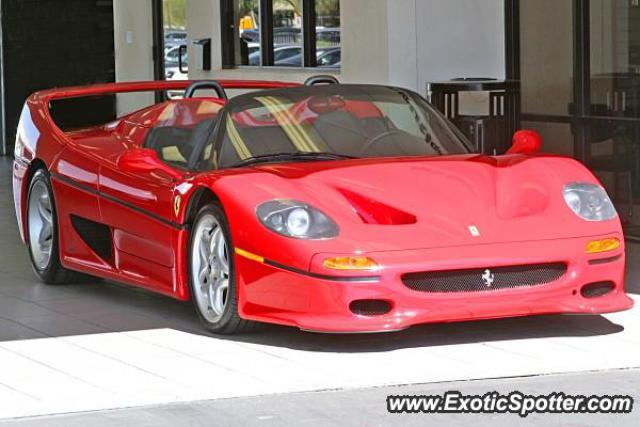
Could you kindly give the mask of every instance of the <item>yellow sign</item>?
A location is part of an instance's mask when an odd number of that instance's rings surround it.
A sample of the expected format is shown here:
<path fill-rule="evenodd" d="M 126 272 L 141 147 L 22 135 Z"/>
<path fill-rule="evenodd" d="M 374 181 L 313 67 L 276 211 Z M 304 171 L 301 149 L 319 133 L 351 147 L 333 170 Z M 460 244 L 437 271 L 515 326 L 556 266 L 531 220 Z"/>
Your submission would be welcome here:
<path fill-rule="evenodd" d="M 252 17 L 248 15 L 241 18 L 240 21 L 239 29 L 242 30 L 250 30 L 255 29 L 255 23 L 253 17 Z"/>

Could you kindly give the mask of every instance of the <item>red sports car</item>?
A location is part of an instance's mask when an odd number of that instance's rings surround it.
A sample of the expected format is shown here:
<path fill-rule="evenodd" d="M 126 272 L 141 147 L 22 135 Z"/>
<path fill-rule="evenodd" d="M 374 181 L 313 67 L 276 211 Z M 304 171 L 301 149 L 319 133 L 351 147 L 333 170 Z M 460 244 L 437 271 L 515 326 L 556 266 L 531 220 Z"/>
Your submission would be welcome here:
<path fill-rule="evenodd" d="M 211 332 L 228 333 L 242 331 L 257 321 L 294 326 L 305 330 L 329 332 L 365 332 L 401 330 L 415 324 L 553 313 L 602 313 L 629 309 L 633 301 L 624 293 L 624 241 L 618 216 L 602 185 L 583 165 L 569 158 L 537 154 L 541 141 L 534 132 L 520 131 L 507 155 L 491 156 L 473 154 L 468 141 L 424 99 L 411 91 L 387 86 L 334 84 L 312 85 L 250 81 L 125 83 L 46 91 L 31 95 L 22 113 L 16 143 L 13 185 L 17 218 L 37 276 L 48 284 L 64 283 L 80 272 L 149 289 L 182 300 L 192 299 L 200 319 Z M 49 104 L 59 99 L 133 92 L 185 89 L 185 98 L 159 103 L 100 126 L 64 132 L 53 122 Z M 228 100 L 225 89 L 254 90 Z M 212 89 L 216 96 L 193 96 L 198 89 Z"/>

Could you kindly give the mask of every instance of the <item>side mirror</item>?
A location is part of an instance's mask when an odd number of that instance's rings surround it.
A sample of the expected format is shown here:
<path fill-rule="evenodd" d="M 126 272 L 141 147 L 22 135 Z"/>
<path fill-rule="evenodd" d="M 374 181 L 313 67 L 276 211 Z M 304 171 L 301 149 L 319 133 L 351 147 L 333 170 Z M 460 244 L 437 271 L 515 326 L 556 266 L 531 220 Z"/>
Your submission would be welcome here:
<path fill-rule="evenodd" d="M 117 164 L 119 169 L 123 171 L 135 174 L 136 173 L 159 171 L 173 178 L 179 178 L 183 176 L 180 173 L 159 159 L 155 150 L 147 148 L 136 148 L 127 151 L 119 158 Z"/>
<path fill-rule="evenodd" d="M 531 130 L 519 130 L 514 134 L 511 147 L 506 154 L 535 154 L 540 151 L 542 144 L 542 138 L 538 132 Z"/>

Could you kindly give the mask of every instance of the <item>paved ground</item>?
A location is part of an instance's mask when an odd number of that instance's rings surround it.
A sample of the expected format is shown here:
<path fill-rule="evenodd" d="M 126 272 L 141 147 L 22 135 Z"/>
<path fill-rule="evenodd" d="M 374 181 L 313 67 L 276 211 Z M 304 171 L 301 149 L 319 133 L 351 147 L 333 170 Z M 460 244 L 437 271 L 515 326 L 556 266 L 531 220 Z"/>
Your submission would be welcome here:
<path fill-rule="evenodd" d="M 599 393 L 638 391 L 640 383 L 639 372 L 615 370 L 640 367 L 640 310 L 605 316 L 548 316 L 417 327 L 397 334 L 345 336 L 315 335 L 288 328 L 267 327 L 259 333 L 233 338 L 204 336 L 190 305 L 111 283 L 93 281 L 60 287 L 47 287 L 35 282 L 26 253 L 18 239 L 9 187 L 10 163 L 0 158 L 0 237 L 0 419 L 151 405 L 168 407 L 76 416 L 41 421 L 53 425 L 101 424 L 87 421 L 87 416 L 109 425 L 125 425 L 124 419 L 134 420 L 136 425 L 162 425 L 158 420 L 189 420 L 171 425 L 228 425 L 236 415 L 246 422 L 275 423 L 287 421 L 323 425 L 350 421 L 359 426 L 391 423 L 397 419 L 384 416 L 384 398 L 388 393 L 475 387 L 485 391 L 495 383 L 481 382 L 412 386 L 392 391 L 378 387 L 571 372 L 606 371 L 595 376 L 588 374 L 518 380 L 535 391 L 536 384 L 570 393 L 575 383 Z M 640 245 L 629 245 L 628 290 L 640 295 Z M 512 381 L 496 383 L 495 387 L 515 387 Z M 413 424 L 426 423 L 422 417 L 408 417 Z M 582 426 L 587 418 L 565 418 Z M 318 390 L 343 390 L 328 393 L 308 394 Z M 220 423 L 210 422 L 213 415 L 219 417 Z M 322 403 L 314 408 L 316 398 Z"/>
<path fill-rule="evenodd" d="M 457 415 L 389 414 L 386 410 L 386 396 L 399 394 L 418 395 L 432 395 L 454 390 L 470 395 L 481 395 L 491 390 L 506 394 L 515 390 L 532 395 L 540 395 L 562 390 L 569 394 L 591 395 L 596 394 L 630 394 L 640 403 L 640 371 L 634 370 L 603 372 L 508 379 L 454 382 L 396 387 L 371 388 L 362 390 L 317 392 L 204 401 L 82 414 L 77 414 L 0 422 L 0 427 L 120 427 L 124 426 L 147 427 L 171 427 L 256 426 L 265 427 L 286 426 L 325 427 L 352 426 L 364 427 L 385 426 L 466 426 L 475 427 L 482 425 L 511 427 L 518 426 L 597 426 L 636 427 L 638 423 L 638 415 L 565 415 L 533 414 L 525 418 L 510 414 L 506 415 L 486 414 L 479 415 L 461 414 Z"/>

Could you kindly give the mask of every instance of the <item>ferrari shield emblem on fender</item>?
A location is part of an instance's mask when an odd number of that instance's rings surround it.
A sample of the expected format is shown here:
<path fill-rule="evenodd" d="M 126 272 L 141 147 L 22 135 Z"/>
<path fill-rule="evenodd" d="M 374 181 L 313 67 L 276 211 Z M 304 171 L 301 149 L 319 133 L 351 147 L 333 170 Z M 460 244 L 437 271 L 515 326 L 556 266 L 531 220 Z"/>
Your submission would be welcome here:
<path fill-rule="evenodd" d="M 174 198 L 174 212 L 176 217 L 179 215 L 181 206 L 181 197 L 182 196 L 178 195 Z"/>
<path fill-rule="evenodd" d="M 480 233 L 477 227 L 473 225 L 471 225 L 468 227 L 470 234 L 474 237 L 479 237 L 480 235 Z"/>

